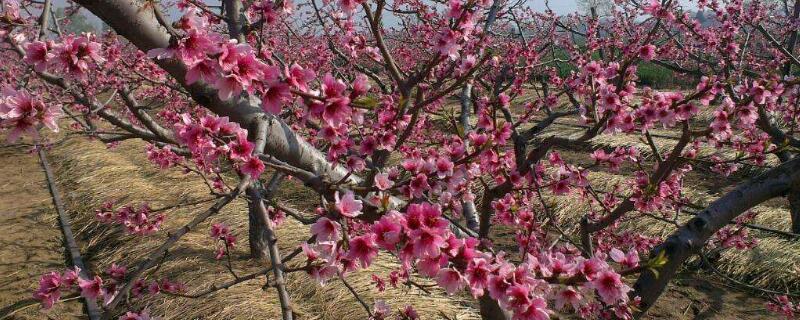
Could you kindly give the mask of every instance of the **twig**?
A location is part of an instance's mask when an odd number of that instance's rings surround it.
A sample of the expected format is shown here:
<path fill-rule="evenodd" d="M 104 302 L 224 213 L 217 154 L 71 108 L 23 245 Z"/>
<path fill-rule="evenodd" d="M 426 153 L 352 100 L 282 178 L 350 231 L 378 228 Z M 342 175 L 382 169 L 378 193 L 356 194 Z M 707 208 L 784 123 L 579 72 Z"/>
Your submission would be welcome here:
<path fill-rule="evenodd" d="M 346 287 L 353 295 L 366 311 L 370 317 L 370 319 L 373 315 L 372 312 L 370 308 L 363 300 L 360 296 L 354 289 L 345 279 L 340 273 L 339 276 L 340 279 Z"/>
<path fill-rule="evenodd" d="M 125 285 L 121 288 L 119 293 L 109 302 L 107 308 L 112 311 L 121 301 L 125 299 L 136 280 L 148 269 L 154 266 L 159 258 L 178 242 L 182 236 L 186 234 L 208 218 L 217 213 L 224 207 L 240 195 L 244 188 L 250 184 L 250 179 L 242 179 L 237 187 L 230 193 L 220 198 L 214 205 L 204 212 L 198 215 L 190 222 L 174 232 L 162 245 L 153 252 L 143 261 L 139 265 L 135 271 L 130 276 Z M 111 313 L 104 314 L 103 320 L 110 319 Z"/>

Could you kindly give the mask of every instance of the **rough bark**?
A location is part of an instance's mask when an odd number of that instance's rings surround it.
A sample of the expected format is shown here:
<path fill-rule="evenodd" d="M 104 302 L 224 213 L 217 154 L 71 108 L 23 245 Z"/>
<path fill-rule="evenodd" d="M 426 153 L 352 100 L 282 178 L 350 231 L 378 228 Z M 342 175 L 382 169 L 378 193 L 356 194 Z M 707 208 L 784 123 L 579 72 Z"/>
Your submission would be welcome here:
<path fill-rule="evenodd" d="M 640 309 L 643 314 L 652 306 L 683 263 L 691 256 L 703 247 L 707 240 L 716 232 L 742 213 L 767 200 L 785 195 L 792 186 L 800 182 L 800 159 L 794 159 L 740 185 L 735 189 L 718 199 L 676 231 L 660 245 L 652 250 L 651 258 L 663 254 L 667 259 L 664 265 L 655 269 L 657 274 L 650 270 L 643 272 L 635 284 L 632 295 L 641 297 L 641 304 Z"/>
<path fill-rule="evenodd" d="M 493 299 L 487 293 L 479 299 L 479 303 L 481 318 L 483 320 L 505 320 L 512 319 L 512 315 L 507 311 L 502 309 L 499 305 L 497 301 Z"/>
<path fill-rule="evenodd" d="M 278 296 L 281 307 L 282 315 L 282 320 L 291 320 L 294 318 L 289 295 L 285 285 L 284 269 L 284 265 L 282 261 L 280 252 L 277 246 L 277 239 L 269 221 L 269 217 L 263 197 L 260 191 L 255 188 L 251 187 L 247 189 L 247 194 L 254 206 L 257 212 L 259 223 L 263 221 L 264 230 L 267 243 L 267 247 L 272 268 L 271 268 L 274 278 L 274 286 L 278 292 Z"/>
<path fill-rule="evenodd" d="M 790 230 L 794 233 L 800 233 L 800 185 L 795 185 L 789 193 L 787 197 L 790 205 L 790 212 L 792 225 Z M 787 51 L 792 54 L 794 54 L 794 50 L 798 39 L 798 32 L 797 28 L 794 28 L 793 32 L 791 32 L 787 46 Z M 792 16 L 794 21 L 797 21 L 800 16 L 800 0 L 796 0 L 794 4 Z M 791 61 L 787 61 L 784 66 L 783 73 L 785 76 L 791 74 L 792 69 L 792 65 Z"/>
<path fill-rule="evenodd" d="M 269 233 L 266 229 L 266 223 L 268 222 L 263 220 L 260 214 L 258 204 L 252 201 L 248 202 L 248 235 L 250 254 L 253 259 L 260 261 L 267 261 L 269 256 L 268 247 L 268 240 Z M 260 182 L 253 184 L 253 187 L 260 190 L 265 200 L 271 199 L 279 187 L 285 175 L 279 172 L 275 172 L 266 186 L 262 186 Z"/>
<path fill-rule="evenodd" d="M 472 93 L 472 83 L 467 83 L 462 90 L 460 100 L 460 105 L 461 107 L 459 120 L 464 136 L 471 130 L 470 120 L 470 105 Z M 476 208 L 474 201 L 462 201 L 462 211 L 466 224 L 467 228 L 475 232 L 478 232 L 478 222 Z M 465 148 L 468 148 L 469 144 L 469 139 L 464 139 Z"/>
<path fill-rule="evenodd" d="M 789 192 L 787 198 L 789 202 L 790 206 L 791 222 L 791 227 L 792 233 L 800 234 L 800 183 L 796 183 Z"/>
<path fill-rule="evenodd" d="M 219 116 L 226 116 L 246 129 L 262 123 L 267 131 L 265 152 L 282 161 L 304 170 L 328 177 L 336 182 L 348 173 L 345 168 L 327 161 L 322 153 L 297 134 L 285 123 L 279 119 L 264 112 L 260 107 L 260 101 L 255 97 L 244 95 L 225 101 L 218 98 L 217 90 L 200 81 L 190 85 L 185 84 L 186 65 L 170 58 L 154 61 L 183 86 L 195 101 Z M 146 4 L 140 0 L 78 0 L 77 2 L 97 16 L 134 45 L 144 52 L 157 48 L 165 48 L 169 46 L 170 34 L 160 26 L 151 10 L 141 10 Z M 360 180 L 351 176 L 351 180 Z"/>

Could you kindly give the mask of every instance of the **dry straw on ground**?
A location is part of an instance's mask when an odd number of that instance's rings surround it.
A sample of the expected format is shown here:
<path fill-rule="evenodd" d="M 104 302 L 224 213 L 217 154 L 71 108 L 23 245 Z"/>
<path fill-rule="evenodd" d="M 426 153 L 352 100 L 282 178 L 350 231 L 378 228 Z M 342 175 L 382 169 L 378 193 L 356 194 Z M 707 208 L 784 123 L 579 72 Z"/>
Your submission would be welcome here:
<path fill-rule="evenodd" d="M 67 192 L 67 202 L 82 240 L 86 245 L 84 249 L 95 270 L 103 270 L 113 262 L 133 266 L 166 238 L 166 231 L 144 237 L 126 236 L 121 230 L 96 223 L 92 211 L 107 199 L 119 199 L 118 203 L 137 203 L 148 200 L 155 207 L 207 198 L 208 190 L 200 180 L 173 170 L 161 172 L 145 159 L 142 145 L 138 143 L 124 143 L 112 151 L 107 149 L 101 144 L 80 139 L 71 139 L 50 151 L 61 184 Z M 169 253 L 169 257 L 149 279 L 169 278 L 187 284 L 190 293 L 233 279 L 222 263 L 214 263 L 214 245 L 207 233 L 212 222 L 223 222 L 231 226 L 240 239 L 233 256 L 233 266 L 243 275 L 266 266 L 247 259 L 247 214 L 245 200 L 238 200 L 183 239 Z M 135 307 L 152 306 L 154 315 L 162 315 L 166 319 L 272 319 L 280 317 L 280 310 L 274 289 L 261 290 L 265 282 L 263 277 L 202 298 L 193 299 L 159 295 L 135 303 Z M 469 319 L 477 317 L 475 307 L 460 297 L 448 297 L 440 292 L 426 294 L 417 289 L 388 289 L 383 294 L 376 291 L 371 279 L 373 273 L 385 278 L 397 265 L 392 257 L 381 255 L 371 268 L 351 274 L 347 279 L 364 300 L 371 304 L 376 299 L 383 299 L 396 310 L 412 303 L 424 318 L 439 318 L 443 315 L 453 319 Z M 300 319 L 367 319 L 366 313 L 338 279 L 322 287 L 304 273 L 293 273 L 288 278 L 287 286 Z M 309 234 L 307 227 L 288 220 L 278 228 L 279 245 L 284 254 L 294 250 Z M 283 185 L 277 197 L 309 212 L 315 197 L 292 180 Z M 162 230 L 174 230 L 190 219 L 192 215 L 204 209 L 204 205 L 170 211 Z"/>
<path fill-rule="evenodd" d="M 73 138 L 53 148 L 50 153 L 76 227 L 94 270 L 103 270 L 113 262 L 122 263 L 132 267 L 166 238 L 166 231 L 178 228 L 196 213 L 204 209 L 205 204 L 170 211 L 162 232 L 146 237 L 127 236 L 119 229 L 97 223 L 94 219 L 94 209 L 107 199 L 117 199 L 120 204 L 147 202 L 156 207 L 210 198 L 206 186 L 198 179 L 175 170 L 164 172 L 156 168 L 146 160 L 141 143 L 127 142 L 110 151 L 100 143 Z M 236 231 L 241 241 L 233 254 L 235 268 L 243 275 L 265 266 L 247 259 L 246 244 L 247 221 L 246 206 L 243 200 L 238 200 L 183 239 L 169 254 L 168 258 L 149 279 L 167 278 L 185 283 L 191 293 L 232 279 L 222 264 L 214 262 L 214 245 L 208 234 L 208 228 L 212 222 L 225 222 Z M 274 289 L 262 290 L 264 277 L 202 298 L 192 299 L 160 295 L 134 303 L 134 307 L 151 306 L 154 314 L 163 315 L 165 319 L 219 319 L 278 318 L 280 311 Z M 800 260 L 800 243 L 755 233 L 761 240 L 757 249 L 745 251 L 725 250 L 718 263 L 719 268 L 733 276 L 779 290 L 786 288 L 798 291 L 797 276 L 796 261 Z M 368 303 L 383 298 L 395 309 L 411 303 L 426 318 L 477 319 L 477 309 L 472 299 L 462 296 L 448 297 L 440 292 L 426 294 L 417 289 L 389 289 L 383 293 L 377 293 L 371 281 L 372 273 L 384 277 L 397 266 L 394 258 L 382 254 L 373 266 L 348 277 L 349 282 Z M 366 319 L 366 313 L 340 281 L 334 281 L 322 287 L 304 274 L 297 273 L 289 275 L 288 284 L 294 305 L 301 319 Z M 277 197 L 309 213 L 316 197 L 294 181 L 289 181 L 283 185 Z M 288 220 L 278 229 L 279 245 L 284 253 L 290 252 L 306 239 L 308 227 Z M 551 197 L 545 200 L 553 205 L 563 222 L 576 221 L 586 210 L 586 205 L 572 197 Z M 789 220 L 786 208 L 771 203 L 756 209 L 760 214 L 756 223 L 777 229 L 786 229 Z M 645 218 L 623 224 L 625 228 L 633 228 L 647 235 L 664 236 L 674 230 L 671 225 Z M 612 183 L 626 180 L 629 175 L 614 174 L 600 171 L 591 173 L 590 178 L 597 189 L 610 188 Z M 609 146 L 638 144 L 641 150 L 647 151 L 647 145 L 640 141 L 619 140 L 613 136 L 603 136 L 591 142 L 596 145 Z M 685 192 L 697 204 L 707 204 L 720 195 L 693 189 L 689 186 Z M 675 141 L 656 138 L 660 149 L 668 148 Z M 570 130 L 561 126 L 556 134 L 563 134 Z M 687 214 L 678 221 L 689 219 Z"/>

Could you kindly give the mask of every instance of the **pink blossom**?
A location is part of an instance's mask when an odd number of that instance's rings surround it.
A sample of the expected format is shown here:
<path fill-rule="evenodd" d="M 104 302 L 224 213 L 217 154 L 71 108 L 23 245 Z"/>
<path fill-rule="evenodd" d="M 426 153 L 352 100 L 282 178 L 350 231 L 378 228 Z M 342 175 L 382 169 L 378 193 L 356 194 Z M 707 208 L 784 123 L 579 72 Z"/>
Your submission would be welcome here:
<path fill-rule="evenodd" d="M 62 38 L 62 41 L 54 46 L 54 61 L 66 71 L 68 75 L 76 79 L 85 80 L 90 62 L 101 63 L 105 61 L 100 55 L 100 44 L 90 40 L 88 33 L 81 36 L 69 36 Z"/>
<path fill-rule="evenodd" d="M 227 225 L 220 223 L 215 223 L 211 225 L 210 234 L 211 238 L 215 239 L 219 239 L 224 237 L 229 234 L 230 230 L 230 229 Z"/>
<path fill-rule="evenodd" d="M 415 256 L 420 258 L 437 256 L 440 254 L 441 250 L 445 243 L 445 239 L 440 235 L 438 231 L 432 230 L 428 228 L 423 228 L 412 231 L 410 237 L 413 244 L 413 252 Z"/>
<path fill-rule="evenodd" d="M 369 319 L 372 320 L 382 320 L 387 319 L 391 312 L 390 306 L 383 300 L 375 300 L 375 303 L 373 309 L 373 316 Z"/>
<path fill-rule="evenodd" d="M 556 195 L 563 195 L 569 193 L 570 189 L 569 179 L 560 179 L 551 184 L 551 188 L 552 192 Z"/>
<path fill-rule="evenodd" d="M 20 9 L 20 5 L 18 1 L 14 0 L 9 0 L 2 3 L 3 14 L 4 18 L 6 18 L 14 22 L 19 23 L 21 22 Z"/>
<path fill-rule="evenodd" d="M 436 277 L 437 283 L 440 286 L 445 289 L 446 292 L 451 295 L 454 294 L 463 289 L 466 283 L 463 277 L 457 270 L 450 268 L 444 268 L 439 270 Z"/>
<path fill-rule="evenodd" d="M 646 61 L 650 61 L 654 59 L 656 54 L 656 48 L 653 44 L 649 44 L 641 47 L 640 47 L 639 51 L 639 55 L 642 60 Z"/>
<path fill-rule="evenodd" d="M 63 285 L 61 275 L 55 272 L 51 272 L 44 275 L 40 278 L 39 287 L 34 293 L 33 296 L 35 299 L 40 300 L 44 309 L 49 309 L 59 300 L 61 292 L 60 291 Z"/>
<path fill-rule="evenodd" d="M 446 56 L 453 60 L 459 57 L 459 49 L 462 47 L 456 42 L 459 36 L 457 32 L 450 29 L 446 29 L 439 34 L 435 39 L 435 47 L 437 51 L 441 54 Z"/>
<path fill-rule="evenodd" d="M 277 77 L 280 72 L 278 68 L 276 67 L 269 68 L 272 72 L 265 75 L 265 71 L 268 67 L 256 58 L 253 53 L 240 55 L 230 71 L 237 76 L 242 81 L 244 89 L 249 89 L 255 80 L 262 80 L 266 82 L 271 82 L 275 81 L 266 77 Z M 252 90 L 248 90 L 248 92 L 252 92 Z"/>
<path fill-rule="evenodd" d="M 609 252 L 609 256 L 616 262 L 621 264 L 627 268 L 633 268 L 639 265 L 639 257 L 638 253 L 634 250 L 632 250 L 625 254 L 620 250 L 616 248 L 612 248 Z"/>
<path fill-rule="evenodd" d="M 420 173 L 411 179 L 409 186 L 409 191 L 411 196 L 419 198 L 423 196 L 424 192 L 428 190 L 431 187 L 428 183 L 428 176 L 422 173 Z"/>
<path fill-rule="evenodd" d="M 230 159 L 235 160 L 247 161 L 252 155 L 254 148 L 254 144 L 247 140 L 247 135 L 246 131 L 239 131 L 237 134 L 237 139 L 229 144 L 230 150 Z"/>
<path fill-rule="evenodd" d="M 311 226 L 311 230 L 312 234 L 316 235 L 318 241 L 339 241 L 339 230 L 340 226 L 338 222 L 331 220 L 326 217 L 321 217 Z"/>
<path fill-rule="evenodd" d="M 42 124 L 54 132 L 58 132 L 57 119 L 61 116 L 60 106 L 54 105 L 48 107 L 38 98 L 31 95 L 25 90 L 16 91 L 9 87 L 5 87 L 0 98 L 0 123 L 13 128 L 7 137 L 10 142 L 15 141 L 24 133 L 38 138 L 37 125 Z"/>
<path fill-rule="evenodd" d="M 34 70 L 37 72 L 44 72 L 46 69 L 49 62 L 53 57 L 53 53 L 49 52 L 49 47 L 47 43 L 40 41 L 33 41 L 28 43 L 24 45 L 25 51 L 25 56 L 23 61 L 29 64 L 34 66 Z"/>
<path fill-rule="evenodd" d="M 490 266 L 486 260 L 481 258 L 477 258 L 469 261 L 465 272 L 469 285 L 469 287 L 474 297 L 478 297 L 483 295 L 485 290 L 489 284 Z"/>
<path fill-rule="evenodd" d="M 286 82 L 290 85 L 302 91 L 308 91 L 307 83 L 313 80 L 316 75 L 312 69 L 308 68 L 304 68 L 299 65 L 295 63 L 291 65 L 286 72 Z"/>
<path fill-rule="evenodd" d="M 579 310 L 581 306 L 581 302 L 583 298 L 581 294 L 576 289 L 571 286 L 567 286 L 567 287 L 561 290 L 556 293 L 555 298 L 555 304 L 557 309 L 562 310 L 568 304 L 572 306 L 573 310 Z"/>
<path fill-rule="evenodd" d="M 430 256 L 428 257 L 420 258 L 417 264 L 417 269 L 420 274 L 429 277 L 436 277 L 440 269 L 447 264 L 447 259 L 442 256 Z"/>
<path fill-rule="evenodd" d="M 380 173 L 375 175 L 374 180 L 375 185 L 379 190 L 384 191 L 389 189 L 394 185 L 393 181 L 389 179 L 389 175 L 385 173 Z"/>
<path fill-rule="evenodd" d="M 219 66 L 216 61 L 209 59 L 200 59 L 187 66 L 188 68 L 185 78 L 186 84 L 189 85 L 201 80 L 208 84 L 215 84 L 219 78 Z"/>
<path fill-rule="evenodd" d="M 342 97 L 345 90 L 346 90 L 347 86 L 344 82 L 334 77 L 329 73 L 323 77 L 323 79 L 321 87 L 324 97 L 329 98 L 337 98 Z"/>
<path fill-rule="evenodd" d="M 127 270 L 127 268 L 123 266 L 117 265 L 116 263 L 112 263 L 112 265 L 108 268 L 106 272 L 111 278 L 115 280 L 120 281 L 124 280 Z"/>
<path fill-rule="evenodd" d="M 73 269 L 69 269 L 65 270 L 63 274 L 61 279 L 64 287 L 71 287 L 76 284 L 79 277 L 80 269 L 81 268 L 75 267 L 71 268 Z"/>
<path fill-rule="evenodd" d="M 796 313 L 800 312 L 800 308 L 792 303 L 786 295 L 779 295 L 774 298 L 774 302 L 767 303 L 767 309 L 772 312 L 780 314 L 786 319 L 794 319 Z"/>
<path fill-rule="evenodd" d="M 419 320 L 420 318 L 417 313 L 415 309 L 411 305 L 407 305 L 401 312 L 401 313 L 404 318 L 401 319 L 415 320 Z"/>
<path fill-rule="evenodd" d="M 291 98 L 291 94 L 290 89 L 288 85 L 284 83 L 274 83 L 267 88 L 263 93 L 262 98 L 262 109 L 265 111 L 275 115 L 279 115 L 281 111 L 281 108 L 284 103 Z"/>
<path fill-rule="evenodd" d="M 371 86 L 370 85 L 367 76 L 363 74 L 358 74 L 355 79 L 353 83 L 352 97 L 353 96 L 359 96 L 365 94 L 369 91 Z"/>
<path fill-rule="evenodd" d="M 81 295 L 87 298 L 91 299 L 95 299 L 104 295 L 103 280 L 99 276 L 95 276 L 92 280 L 85 280 L 81 278 L 78 279 L 78 285 L 81 291 Z"/>
<path fill-rule="evenodd" d="M 632 289 L 622 282 L 619 274 L 611 270 L 607 270 L 599 273 L 591 282 L 592 288 L 596 289 L 603 302 L 609 305 L 615 304 L 619 301 L 628 301 L 627 293 Z"/>
<path fill-rule="evenodd" d="M 340 214 L 347 217 L 353 218 L 358 216 L 361 214 L 362 206 L 362 201 L 355 198 L 355 194 L 351 191 L 348 190 L 341 199 L 338 190 L 335 194 L 335 205 Z"/>
<path fill-rule="evenodd" d="M 454 164 L 449 159 L 442 157 L 441 157 L 436 160 L 436 166 L 437 174 L 440 179 L 442 179 L 448 176 L 451 176 L 453 173 Z"/>
<path fill-rule="evenodd" d="M 244 56 L 253 54 L 253 50 L 252 47 L 245 43 L 238 43 L 235 39 L 231 39 L 220 45 L 218 51 L 219 53 L 218 62 L 223 71 L 232 72 L 237 68 L 239 59 Z"/>
<path fill-rule="evenodd" d="M 463 11 L 463 5 L 464 5 L 463 1 L 459 0 L 450 0 L 449 2 L 449 6 L 448 17 L 451 18 L 456 18 L 460 17 Z"/>
<path fill-rule="evenodd" d="M 172 147 L 168 145 L 158 148 L 152 144 L 148 144 L 146 153 L 148 160 L 152 162 L 157 165 L 161 169 L 167 169 L 172 167 L 179 163 L 183 158 L 179 156 L 172 151 Z"/>
<path fill-rule="evenodd" d="M 661 1 L 659 0 L 650 0 L 650 2 L 644 6 L 643 11 L 654 16 L 658 15 L 658 14 L 662 7 L 661 6 Z"/>
<path fill-rule="evenodd" d="M 325 104 L 322 114 L 322 118 L 329 124 L 333 126 L 337 126 L 345 122 L 352 112 L 352 108 L 349 106 L 350 102 L 349 98 L 345 97 L 341 97 L 339 98 L 333 98 L 329 99 L 329 103 Z"/>
<path fill-rule="evenodd" d="M 321 267 L 312 267 L 310 274 L 315 280 L 321 284 L 323 284 L 327 281 L 337 275 L 338 269 L 334 266 L 323 266 Z"/>
<path fill-rule="evenodd" d="M 594 257 L 590 259 L 582 259 L 578 262 L 577 269 L 580 272 L 589 280 L 594 280 L 599 272 L 609 268 L 608 264 L 602 260 L 597 257 Z"/>
<path fill-rule="evenodd" d="M 155 320 L 158 318 L 154 318 L 150 316 L 150 311 L 146 308 L 137 313 L 129 311 L 124 315 L 119 317 L 118 320 Z"/>
<path fill-rule="evenodd" d="M 515 315 L 515 319 L 526 320 L 546 320 L 550 319 L 550 310 L 547 309 L 547 303 L 542 297 L 538 297 L 531 300 L 531 302 L 525 310 L 516 314 Z"/>
<path fill-rule="evenodd" d="M 511 285 L 510 280 L 507 276 L 508 272 L 509 271 L 501 269 L 499 273 L 501 275 L 495 275 L 493 274 L 489 276 L 489 281 L 488 290 L 490 297 L 496 300 L 500 300 L 505 297 L 505 293 Z"/>
<path fill-rule="evenodd" d="M 176 49 L 177 57 L 187 64 L 192 64 L 200 60 L 204 59 L 207 55 L 219 52 L 218 42 L 221 41 L 217 35 L 206 33 L 194 29 L 190 29 L 187 33 L 185 37 L 180 40 L 177 48 Z"/>
<path fill-rule="evenodd" d="M 507 297 L 507 304 L 509 308 L 517 312 L 525 311 L 531 302 L 530 291 L 528 287 L 524 285 L 520 284 L 510 286 L 505 293 Z"/>
<path fill-rule="evenodd" d="M 239 95 L 244 89 L 242 81 L 238 76 L 231 74 L 226 76 L 220 77 L 214 85 L 218 90 L 218 95 L 221 100 L 225 101 L 229 100 L 233 97 Z"/>
<path fill-rule="evenodd" d="M 441 207 L 427 203 L 415 204 L 409 204 L 406 214 L 406 227 L 412 230 L 425 229 L 435 230 L 440 234 L 442 229 L 446 228 L 448 224 L 447 221 L 441 218 Z"/>
<path fill-rule="evenodd" d="M 371 227 L 372 232 L 376 235 L 376 243 L 382 248 L 388 250 L 394 250 L 396 245 L 401 241 L 402 233 L 402 228 L 397 218 L 393 214 L 388 214 L 383 217 Z"/>
<path fill-rule="evenodd" d="M 247 174 L 254 179 L 258 178 L 265 169 L 264 163 L 257 157 L 251 156 L 240 165 L 240 171 L 245 174 Z"/>
<path fill-rule="evenodd" d="M 364 0 L 338 0 L 338 4 L 346 15 L 351 15 L 355 12 L 356 6 L 360 4 Z"/>
<path fill-rule="evenodd" d="M 350 240 L 349 245 L 348 258 L 359 261 L 361 266 L 365 268 L 369 266 L 378 253 L 378 249 L 375 240 L 375 234 L 368 234 L 356 237 Z"/>

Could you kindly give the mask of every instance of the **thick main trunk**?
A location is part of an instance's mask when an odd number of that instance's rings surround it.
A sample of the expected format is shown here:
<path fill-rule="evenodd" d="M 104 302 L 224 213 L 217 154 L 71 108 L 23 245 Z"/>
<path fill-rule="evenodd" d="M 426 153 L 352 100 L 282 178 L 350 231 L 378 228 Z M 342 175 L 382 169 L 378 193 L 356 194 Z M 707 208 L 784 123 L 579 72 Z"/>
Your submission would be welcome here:
<path fill-rule="evenodd" d="M 345 168 L 327 161 L 323 153 L 318 150 L 297 134 L 285 123 L 279 119 L 266 113 L 261 109 L 259 99 L 245 94 L 226 101 L 219 99 L 217 90 L 200 81 L 190 85 L 184 83 L 187 66 L 172 58 L 154 61 L 167 72 L 187 90 L 195 101 L 219 116 L 227 116 L 230 120 L 240 124 L 244 128 L 251 128 L 258 124 L 262 124 L 267 132 L 266 139 L 265 153 L 291 165 L 329 178 L 336 182 L 348 173 Z M 170 36 L 164 28 L 159 25 L 148 3 L 140 0 L 78 0 L 77 2 L 97 16 L 122 36 L 144 52 L 157 48 L 165 48 L 169 46 Z M 351 176 L 349 180 L 360 181 L 357 177 Z"/>
<path fill-rule="evenodd" d="M 800 182 L 800 159 L 794 159 L 742 184 L 732 191 L 712 203 L 704 210 L 681 227 L 661 244 L 651 251 L 651 257 L 655 257 L 661 254 L 667 259 L 664 265 L 656 269 L 657 273 L 649 270 L 642 273 L 634 286 L 633 295 L 641 297 L 641 304 L 640 309 L 642 313 L 646 312 L 655 302 L 683 263 L 700 249 L 714 233 L 741 214 L 759 204 L 772 198 L 785 195 L 793 186 Z"/>

